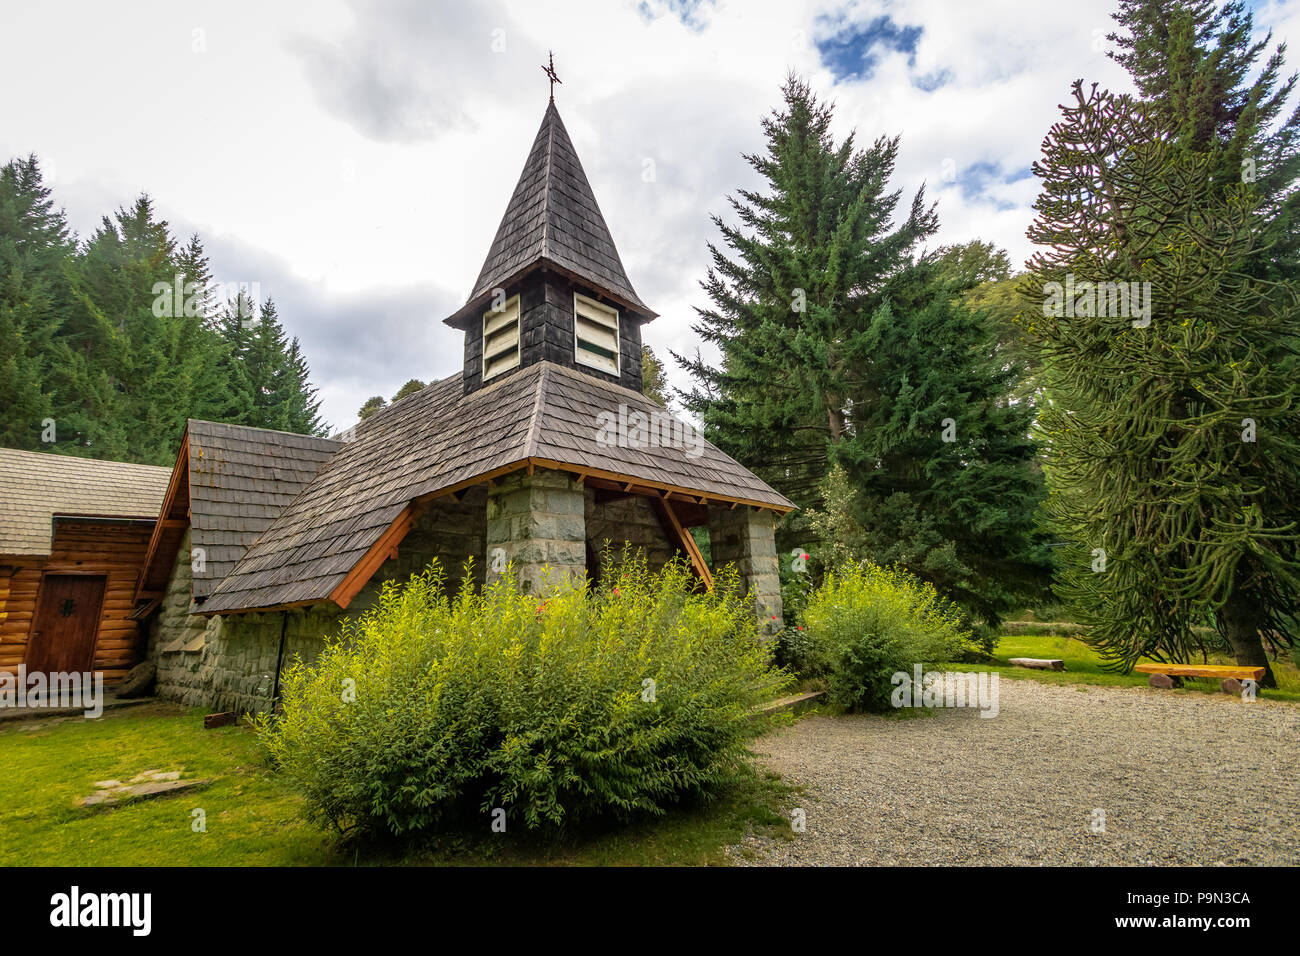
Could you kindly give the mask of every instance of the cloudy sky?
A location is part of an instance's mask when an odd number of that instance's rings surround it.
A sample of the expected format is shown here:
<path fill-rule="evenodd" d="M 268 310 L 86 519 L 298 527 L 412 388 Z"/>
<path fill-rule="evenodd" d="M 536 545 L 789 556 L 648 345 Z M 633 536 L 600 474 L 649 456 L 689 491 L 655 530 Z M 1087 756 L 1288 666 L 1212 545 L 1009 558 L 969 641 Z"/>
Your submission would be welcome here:
<path fill-rule="evenodd" d="M 638 294 L 662 316 L 645 329 L 655 350 L 693 351 L 694 308 L 701 305 L 712 213 L 727 214 L 726 195 L 757 184 L 741 154 L 762 149 L 759 119 L 778 104 L 781 81 L 792 68 L 837 105 L 838 135 L 902 135 L 896 185 L 909 197 L 922 184 L 940 206 L 940 242 L 991 239 L 1024 261 L 1035 181 L 1028 168 L 1075 77 L 1127 91 L 1127 76 L 1103 54 L 1114 0 L 714 0 L 594 0 L 590 2 L 362 0 L 81 3 L 0 1 L 0 160 L 35 151 L 77 234 L 88 237 L 102 217 L 146 191 L 178 235 L 201 234 L 218 280 L 256 282 L 306 349 L 330 424 L 346 427 L 367 395 L 390 395 L 410 377 L 430 381 L 460 367 L 460 335 L 442 324 L 470 292 L 542 117 L 549 89 L 539 66 L 553 49 L 558 75 L 557 102 Z M 1257 21 L 1281 39 L 1300 36 L 1300 3 L 1252 2 Z"/>

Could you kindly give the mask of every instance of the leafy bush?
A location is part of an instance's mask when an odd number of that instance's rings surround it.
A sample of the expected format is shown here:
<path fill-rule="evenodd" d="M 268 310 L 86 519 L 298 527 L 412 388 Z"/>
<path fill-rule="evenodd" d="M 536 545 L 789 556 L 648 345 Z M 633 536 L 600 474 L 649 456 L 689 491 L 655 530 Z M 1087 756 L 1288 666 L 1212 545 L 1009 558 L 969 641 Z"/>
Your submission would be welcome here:
<path fill-rule="evenodd" d="M 829 702 L 848 710 L 885 710 L 889 708 L 893 674 L 900 671 L 911 674 L 914 664 L 955 660 L 977 650 L 970 633 L 963 628 L 962 616 L 957 606 L 939 597 L 933 587 L 900 569 L 850 565 L 838 572 L 828 574 L 822 585 L 810 596 L 804 619 L 819 669 L 827 675 Z"/>
<path fill-rule="evenodd" d="M 817 645 L 813 641 L 808 631 L 799 624 L 788 624 L 776 634 L 774 657 L 776 665 L 798 678 L 809 678 L 822 676 L 824 672 Z"/>
<path fill-rule="evenodd" d="M 607 574 L 598 589 L 577 583 L 542 599 L 520 593 L 509 574 L 481 591 L 468 584 L 452 596 L 445 592 L 443 571 L 435 565 L 404 585 L 387 585 L 374 609 L 346 625 L 311 667 L 295 661 L 282 678 L 283 713 L 260 724 L 272 760 L 305 792 L 312 816 L 343 828 L 403 835 L 461 824 L 487 829 L 492 809 L 505 809 L 507 825 L 547 830 L 591 818 L 662 814 L 668 806 L 690 795 L 710 795 L 733 778 L 747 755 L 746 742 L 764 727 L 753 711 L 788 685 L 788 676 L 771 668 L 771 645 L 759 642 L 757 624 L 730 574 L 719 577 L 712 593 L 695 595 L 687 566 L 675 561 L 656 575 L 634 560 Z"/>

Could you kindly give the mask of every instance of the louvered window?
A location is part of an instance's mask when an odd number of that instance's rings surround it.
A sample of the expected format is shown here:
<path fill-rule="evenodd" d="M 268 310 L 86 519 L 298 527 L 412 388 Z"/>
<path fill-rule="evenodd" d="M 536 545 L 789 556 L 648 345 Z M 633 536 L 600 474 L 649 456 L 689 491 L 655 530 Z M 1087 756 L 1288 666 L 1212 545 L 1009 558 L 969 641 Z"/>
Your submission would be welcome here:
<path fill-rule="evenodd" d="M 577 361 L 613 375 L 619 375 L 619 336 L 618 311 L 575 292 L 575 344 Z"/>
<path fill-rule="evenodd" d="M 486 380 L 518 366 L 520 361 L 519 344 L 519 296 L 514 296 L 506 302 L 502 308 L 485 313 L 483 319 L 483 379 Z"/>

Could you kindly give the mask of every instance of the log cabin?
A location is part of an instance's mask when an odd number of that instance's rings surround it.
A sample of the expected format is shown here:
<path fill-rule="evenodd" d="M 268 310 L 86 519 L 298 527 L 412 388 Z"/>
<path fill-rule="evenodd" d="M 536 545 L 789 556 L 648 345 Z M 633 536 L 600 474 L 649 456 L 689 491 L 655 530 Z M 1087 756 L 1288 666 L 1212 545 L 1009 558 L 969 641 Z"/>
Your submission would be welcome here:
<path fill-rule="evenodd" d="M 100 672 L 110 686 L 142 659 L 144 648 L 136 600 L 138 577 L 171 474 L 170 469 L 0 448 L 0 670 L 15 675 L 22 664 L 28 672 Z"/>

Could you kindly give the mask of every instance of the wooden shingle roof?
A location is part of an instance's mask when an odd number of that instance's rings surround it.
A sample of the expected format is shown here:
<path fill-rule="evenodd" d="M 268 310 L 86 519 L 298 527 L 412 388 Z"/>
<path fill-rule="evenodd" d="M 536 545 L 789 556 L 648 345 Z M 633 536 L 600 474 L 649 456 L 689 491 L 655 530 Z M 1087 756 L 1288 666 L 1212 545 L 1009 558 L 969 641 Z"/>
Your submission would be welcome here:
<path fill-rule="evenodd" d="M 562 271 L 584 282 L 648 319 L 657 315 L 642 302 L 633 289 L 588 180 L 553 101 L 548 108 L 468 302 L 448 322 L 452 325 L 491 296 L 493 289 L 504 286 L 533 269 L 544 266 Z"/>
<path fill-rule="evenodd" d="M 194 570 L 194 598 L 205 598 L 236 565 L 248 548 L 308 485 L 320 469 L 342 445 L 340 441 L 260 428 L 190 420 L 187 428 L 191 549 L 203 548 L 203 570 Z"/>
<path fill-rule="evenodd" d="M 0 448 L 0 555 L 48 557 L 51 550 L 53 515 L 156 519 L 171 474 L 168 468 Z"/>
<path fill-rule="evenodd" d="M 460 374 L 433 384 L 372 415 L 357 426 L 355 440 L 342 445 L 297 498 L 287 506 L 214 589 L 201 608 L 205 613 L 262 609 L 326 601 L 416 500 L 455 490 L 528 465 L 573 470 L 689 492 L 706 499 L 751 504 L 785 512 L 794 505 L 738 463 L 707 442 L 665 442 L 649 447 L 624 447 L 608 437 L 602 426 L 637 413 L 666 418 L 664 411 L 641 394 L 544 361 L 519 370 L 465 396 Z"/>

